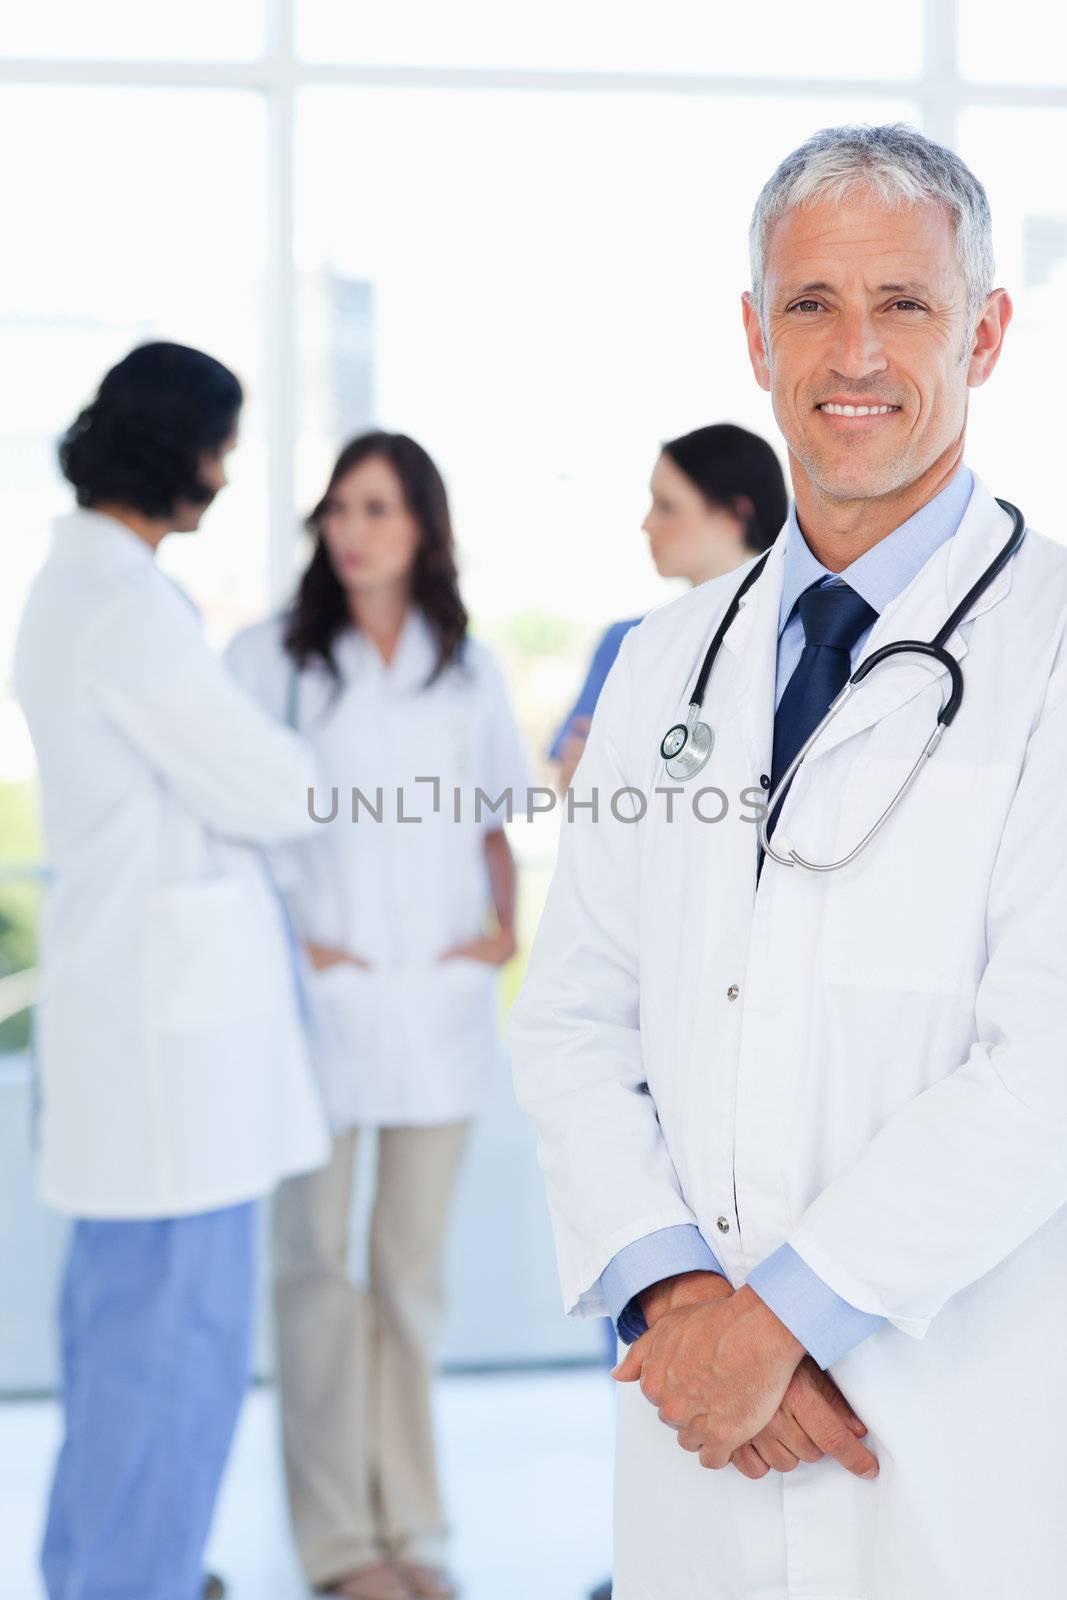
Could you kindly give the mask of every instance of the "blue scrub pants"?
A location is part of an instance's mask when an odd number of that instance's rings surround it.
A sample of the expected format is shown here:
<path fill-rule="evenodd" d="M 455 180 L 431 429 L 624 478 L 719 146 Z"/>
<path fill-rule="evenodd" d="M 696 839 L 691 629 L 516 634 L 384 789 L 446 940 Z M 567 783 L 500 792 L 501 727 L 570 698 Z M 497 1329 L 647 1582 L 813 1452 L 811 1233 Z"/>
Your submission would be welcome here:
<path fill-rule="evenodd" d="M 77 1220 L 73 1226 L 60 1310 L 65 1436 L 55 1472 L 42 1554 L 42 1568 L 49 1600 L 200 1600 L 204 1578 L 202 1560 L 218 1488 L 249 1374 L 256 1205 L 247 1204 L 175 1219 L 136 1221 Z"/>

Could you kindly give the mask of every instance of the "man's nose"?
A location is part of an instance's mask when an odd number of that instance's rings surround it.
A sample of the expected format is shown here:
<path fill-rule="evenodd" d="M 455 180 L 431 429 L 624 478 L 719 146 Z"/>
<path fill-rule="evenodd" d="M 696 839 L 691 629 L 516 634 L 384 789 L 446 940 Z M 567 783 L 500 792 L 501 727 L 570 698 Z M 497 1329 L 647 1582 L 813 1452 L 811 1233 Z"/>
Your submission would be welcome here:
<path fill-rule="evenodd" d="M 887 357 L 879 329 L 872 315 L 865 308 L 842 312 L 835 322 L 834 335 L 829 353 L 829 364 L 840 377 L 855 381 L 884 371 L 887 365 Z"/>

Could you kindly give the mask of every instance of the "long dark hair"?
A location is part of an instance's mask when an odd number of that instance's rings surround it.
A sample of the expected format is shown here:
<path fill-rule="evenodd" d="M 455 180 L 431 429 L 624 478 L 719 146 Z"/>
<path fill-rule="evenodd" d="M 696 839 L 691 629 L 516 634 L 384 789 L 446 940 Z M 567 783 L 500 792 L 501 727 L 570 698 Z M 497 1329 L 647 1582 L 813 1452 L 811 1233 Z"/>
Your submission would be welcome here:
<path fill-rule="evenodd" d="M 206 506 L 214 495 L 200 480 L 200 454 L 219 450 L 234 432 L 243 398 L 240 382 L 224 365 L 201 351 L 175 343 L 153 342 L 137 347 L 106 373 L 93 400 L 81 411 L 59 442 L 59 461 L 65 477 L 74 487 L 78 504 L 86 508 L 111 501 L 154 518 L 171 516 L 179 500 Z"/>
<path fill-rule="evenodd" d="M 703 427 L 662 445 L 663 452 L 688 476 L 709 502 L 739 514 L 744 524 L 744 542 L 752 552 L 762 552 L 774 542 L 788 515 L 788 498 L 781 466 L 771 445 L 760 436 L 734 424 L 723 423 Z M 749 505 L 738 508 L 737 500 Z"/>
<path fill-rule="evenodd" d="M 431 457 L 416 441 L 403 434 L 373 430 L 347 443 L 336 460 L 325 492 L 304 524 L 317 542 L 289 612 L 284 636 L 285 648 L 300 668 L 318 658 L 338 681 L 340 676 L 333 652 L 334 642 L 353 622 L 345 593 L 334 571 L 321 532 L 321 520 L 333 490 L 342 479 L 369 458 L 382 458 L 392 467 L 400 481 L 407 508 L 417 523 L 421 535 L 411 574 L 411 599 L 428 621 L 438 652 L 430 684 L 458 657 L 467 633 L 468 615 L 460 595 L 449 504 L 443 479 Z"/>

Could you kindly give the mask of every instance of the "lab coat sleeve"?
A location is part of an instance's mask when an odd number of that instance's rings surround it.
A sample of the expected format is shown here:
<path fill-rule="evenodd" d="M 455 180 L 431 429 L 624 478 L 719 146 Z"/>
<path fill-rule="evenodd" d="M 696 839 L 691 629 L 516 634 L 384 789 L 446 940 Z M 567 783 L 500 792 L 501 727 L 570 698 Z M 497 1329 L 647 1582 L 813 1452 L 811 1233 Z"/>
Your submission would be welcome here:
<path fill-rule="evenodd" d="M 1040 716 L 1033 729 L 991 880 L 986 922 L 988 960 L 976 996 L 976 1041 L 960 1066 L 889 1118 L 852 1169 L 828 1186 L 809 1207 L 788 1243 L 831 1288 L 860 1310 L 886 1316 L 900 1329 L 920 1337 L 948 1299 L 996 1267 L 1067 1203 L 1067 843 L 1062 801 L 1067 784 L 1067 663 L 1062 644 Z"/>
<path fill-rule="evenodd" d="M 287 726 L 295 667 L 284 647 L 281 618 L 275 617 L 239 632 L 231 641 L 223 655 L 224 665 L 242 687 L 263 709 L 273 722 Z M 301 926 L 299 891 L 304 877 L 305 853 L 309 844 L 306 835 L 272 845 L 267 854 L 275 886 L 281 895 L 294 926 Z M 320 789 L 316 795 L 316 810 L 324 815 L 329 806 L 327 791 Z"/>
<path fill-rule="evenodd" d="M 520 995 L 512 1011 L 509 1035 L 518 1100 L 535 1124 L 555 1237 L 565 1306 L 572 1316 L 609 1315 L 600 1275 L 623 1247 L 661 1229 L 697 1222 L 685 1200 L 646 1085 L 639 1029 L 638 964 L 638 832 L 628 800 L 620 798 L 613 813 L 610 800 L 629 784 L 638 787 L 627 753 L 633 697 L 632 656 L 636 634 L 630 632 L 607 679 L 572 787 L 576 804 L 571 821 L 564 807 L 558 862 Z M 585 806 L 596 795 L 597 817 Z"/>
<path fill-rule="evenodd" d="M 82 665 L 84 690 L 96 703 L 102 716 L 124 737 L 206 826 L 240 841 L 267 844 L 311 831 L 306 792 L 317 781 L 312 755 L 305 741 L 267 715 L 242 688 L 205 642 L 197 615 L 179 592 L 162 591 L 155 571 L 119 593 L 87 640 Z"/>
<path fill-rule="evenodd" d="M 245 691 L 255 699 L 275 722 L 286 724 L 288 692 L 293 665 L 282 644 L 280 619 L 274 618 L 240 631 L 230 642 L 222 656 L 225 666 Z"/>
<path fill-rule="evenodd" d="M 601 1276 L 601 1289 L 618 1337 L 630 1344 L 648 1330 L 639 1296 L 646 1288 L 667 1278 L 694 1271 L 714 1272 L 724 1276 L 722 1267 L 696 1227 L 689 1225 L 663 1229 L 625 1247 L 613 1257 Z"/>
<path fill-rule="evenodd" d="M 532 782 L 527 753 L 511 707 L 504 676 L 493 654 L 479 644 L 478 653 L 482 726 L 479 731 L 481 754 L 476 782 L 492 803 L 509 790 L 512 796 L 512 815 L 517 821 L 526 815 L 527 791 Z M 493 812 L 486 803 L 481 813 L 483 827 L 486 832 L 497 830 L 506 816 L 504 809 Z"/>

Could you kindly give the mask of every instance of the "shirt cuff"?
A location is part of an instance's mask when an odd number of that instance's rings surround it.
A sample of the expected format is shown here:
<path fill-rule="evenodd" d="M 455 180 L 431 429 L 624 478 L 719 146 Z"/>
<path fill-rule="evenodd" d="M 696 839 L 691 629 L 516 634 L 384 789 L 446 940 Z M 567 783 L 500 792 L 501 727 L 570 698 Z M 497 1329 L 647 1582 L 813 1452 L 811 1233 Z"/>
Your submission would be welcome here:
<path fill-rule="evenodd" d="M 884 1317 L 858 1310 L 829 1287 L 789 1245 L 784 1244 L 758 1265 L 748 1277 L 747 1283 L 802 1344 L 822 1369 L 828 1368 L 883 1325 Z"/>
<path fill-rule="evenodd" d="M 692 1271 L 713 1271 L 725 1276 L 718 1260 L 695 1225 L 685 1223 L 658 1230 L 625 1247 L 615 1255 L 601 1275 L 600 1287 L 620 1338 L 630 1344 L 648 1329 L 637 1296 L 645 1289 L 665 1278 Z"/>

